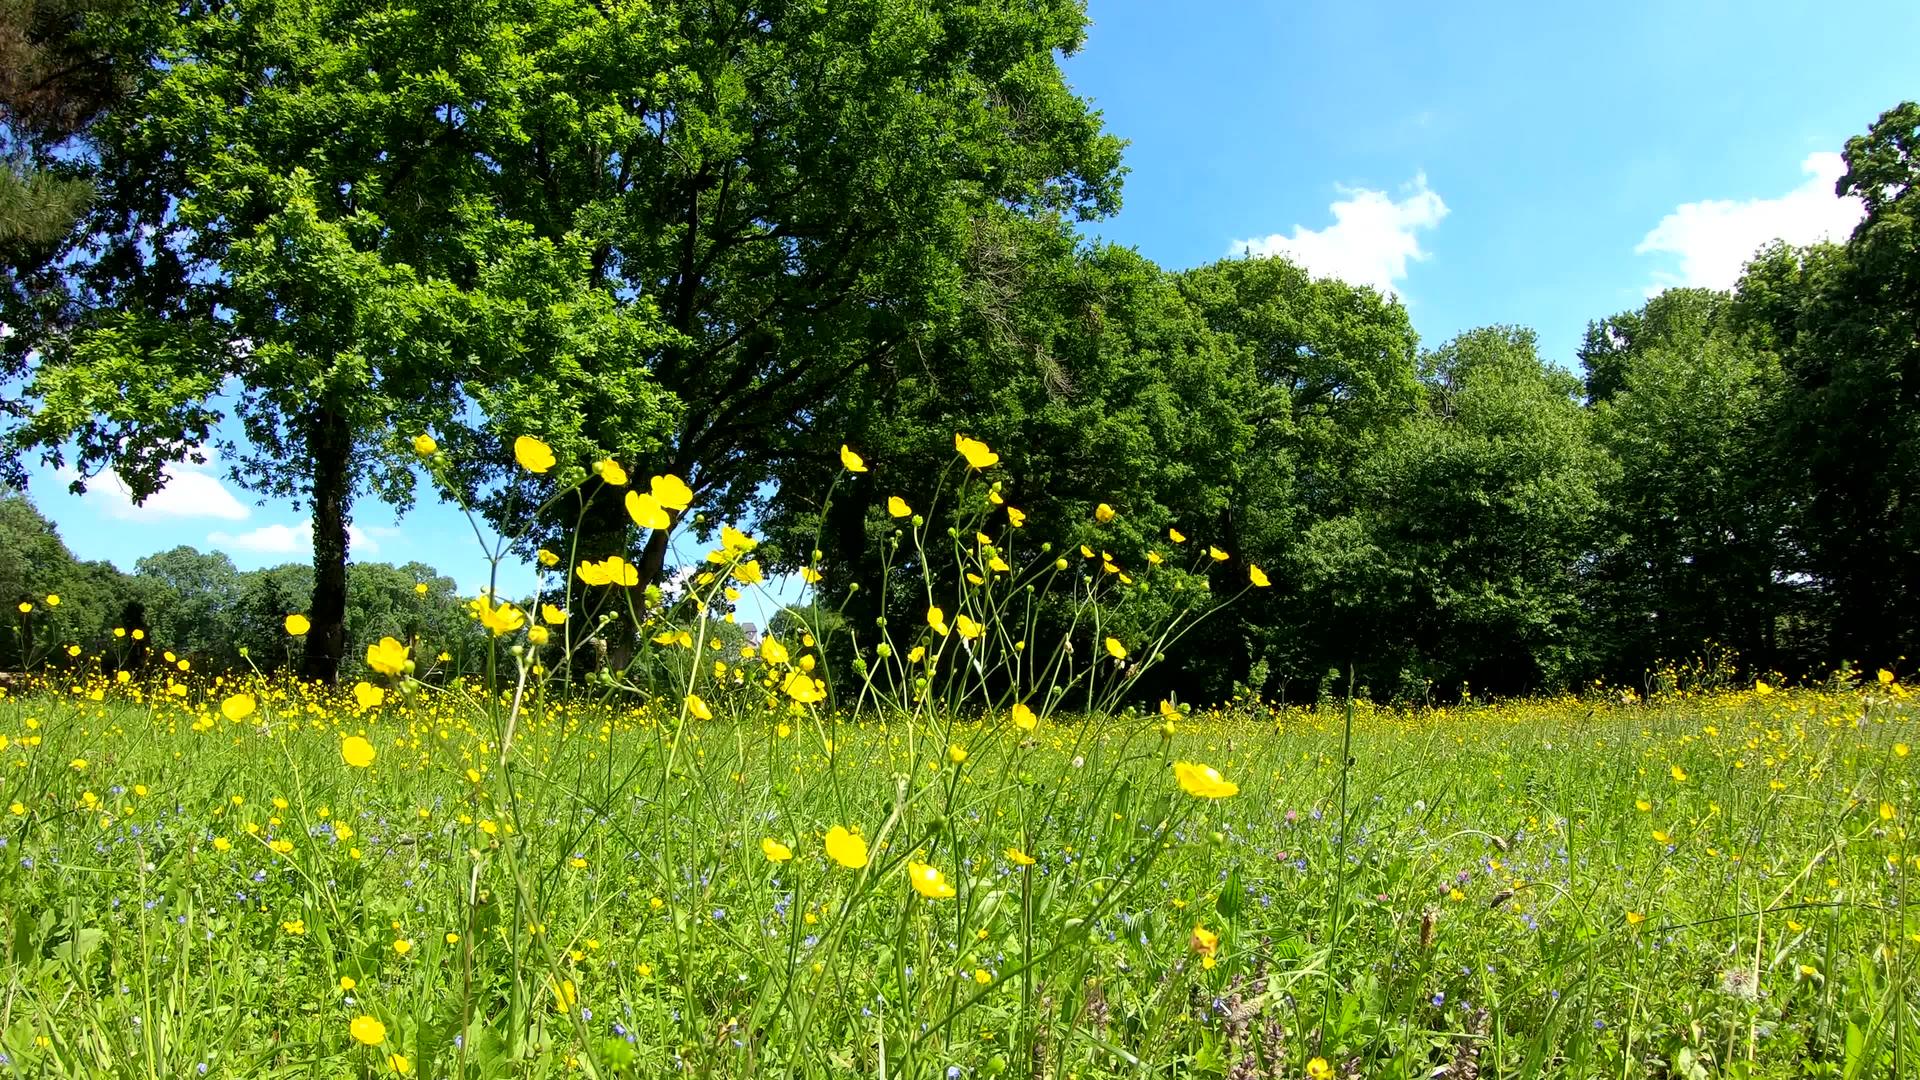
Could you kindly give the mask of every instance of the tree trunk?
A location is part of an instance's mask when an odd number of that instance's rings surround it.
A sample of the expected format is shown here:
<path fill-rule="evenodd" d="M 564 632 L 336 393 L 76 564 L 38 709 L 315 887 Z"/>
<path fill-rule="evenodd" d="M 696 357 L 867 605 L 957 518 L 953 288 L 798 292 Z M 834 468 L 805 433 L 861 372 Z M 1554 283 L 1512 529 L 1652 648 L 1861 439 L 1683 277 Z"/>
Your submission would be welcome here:
<path fill-rule="evenodd" d="M 611 555 L 619 555 L 635 565 L 639 578 L 636 588 L 643 589 L 651 582 L 642 557 L 637 559 L 629 547 L 631 523 L 622 500 L 610 491 L 602 491 L 589 501 L 582 512 L 578 525 L 578 560 L 599 561 Z M 576 641 L 585 641 L 588 635 L 597 631 L 606 645 L 605 653 L 589 652 L 574 659 L 588 670 L 599 665 L 615 672 L 625 670 L 635 654 L 636 630 L 626 618 L 627 598 L 621 594 L 606 601 L 605 610 L 617 612 L 622 617 L 601 627 L 596 620 L 585 619 L 586 604 L 579 604 L 581 620 L 575 627 Z M 581 588 L 576 579 L 573 583 L 576 589 Z"/>
<path fill-rule="evenodd" d="M 351 495 L 351 432 L 345 417 L 331 409 L 322 409 L 311 418 L 306 447 L 314 465 L 311 494 L 314 582 L 308 617 L 310 624 L 301 676 L 333 684 L 346 648 L 346 561 L 348 556 Z"/>

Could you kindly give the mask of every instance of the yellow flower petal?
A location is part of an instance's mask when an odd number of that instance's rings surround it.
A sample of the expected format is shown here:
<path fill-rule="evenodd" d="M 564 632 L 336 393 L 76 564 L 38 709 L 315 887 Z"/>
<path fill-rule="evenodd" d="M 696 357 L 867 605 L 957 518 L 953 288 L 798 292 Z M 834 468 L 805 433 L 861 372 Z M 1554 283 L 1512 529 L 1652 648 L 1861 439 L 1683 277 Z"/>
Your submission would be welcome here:
<path fill-rule="evenodd" d="M 863 838 L 836 824 L 827 832 L 824 842 L 826 853 L 838 864 L 849 869 L 859 869 L 865 867 L 869 860 L 868 847 Z"/>
<path fill-rule="evenodd" d="M 517 438 L 514 445 L 514 456 L 519 465 L 529 473 L 543 474 L 554 466 L 556 459 L 550 446 L 538 438 L 522 435 Z"/>
<path fill-rule="evenodd" d="M 376 751 L 370 742 L 362 736 L 354 735 L 346 738 L 341 745 L 341 755 L 347 765 L 357 768 L 365 768 L 371 765 L 376 757 Z"/>
<path fill-rule="evenodd" d="M 665 530 L 671 527 L 671 518 L 655 496 L 629 489 L 624 498 L 625 507 L 635 524 L 644 529 Z"/>

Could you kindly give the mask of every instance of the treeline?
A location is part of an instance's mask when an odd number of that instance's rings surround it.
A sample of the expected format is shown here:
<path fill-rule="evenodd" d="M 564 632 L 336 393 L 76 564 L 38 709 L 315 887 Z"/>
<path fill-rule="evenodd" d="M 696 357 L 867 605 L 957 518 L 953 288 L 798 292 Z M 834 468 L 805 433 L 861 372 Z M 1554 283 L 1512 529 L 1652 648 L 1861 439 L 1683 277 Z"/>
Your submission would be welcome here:
<path fill-rule="evenodd" d="M 1764 252 L 1731 295 L 1677 292 L 1595 324 L 1573 374 L 1519 328 L 1488 328 L 1424 350 L 1397 302 L 1269 259 L 1235 259 L 1176 274 L 1079 231 L 1119 206 L 1122 146 L 1066 84 L 1056 59 L 1079 48 L 1087 20 L 1078 0 L 931 5 L 882 0 L 734 8 L 699 2 L 241 0 L 205 8 L 132 0 L 38 0 L 4 9 L 32 26 L 8 47 L 45 79 L 0 87 L 14 186 L 92 194 L 0 208 L 6 262 L 4 420 L 15 482 L 33 455 L 90 476 L 111 466 L 138 495 L 163 483 L 167 462 L 219 452 L 241 487 L 311 508 L 315 551 L 304 672 L 331 679 L 348 645 L 347 525 L 356 499 L 409 506 L 421 477 L 413 437 L 433 434 L 441 473 L 499 525 L 544 540 L 574 527 L 582 555 L 634 554 L 645 585 L 669 571 L 666 534 L 640 531 L 604 489 L 527 520 L 542 491 L 602 458 L 689 481 L 705 522 L 746 521 L 770 536 L 764 562 L 792 570 L 823 551 L 825 600 L 857 631 L 877 617 L 876 559 L 893 534 L 888 495 L 928 507 L 957 429 L 1000 448 L 1005 497 L 1031 514 L 1030 542 L 1108 553 L 1132 571 L 1167 553 L 1170 526 L 1232 555 L 1202 568 L 1219 593 L 1259 562 L 1276 583 L 1184 640 L 1167 671 L 1187 696 L 1217 697 L 1239 686 L 1298 698 L 1353 674 L 1377 696 L 1540 690 L 1602 678 L 1633 682 L 1654 659 L 1725 647 L 1754 669 L 1818 672 L 1845 660 L 1896 666 L 1915 638 L 1919 266 L 1914 219 L 1920 108 L 1902 104 L 1849 144 L 1841 191 L 1864 198 L 1869 216 L 1846 246 Z M 550 442 L 563 467 L 537 482 L 513 468 L 509 444 L 522 433 Z M 863 451 L 874 470 L 824 501 L 841 442 Z M 1136 593 L 1114 618 L 1143 627 L 1183 596 Z"/>
<path fill-rule="evenodd" d="M 22 496 L 0 494 L 0 594 L 7 602 L 0 614 L 0 671 L 106 668 L 137 671 L 168 667 L 168 654 L 202 672 L 277 671 L 296 665 L 305 645 L 286 631 L 286 616 L 304 609 L 312 592 L 312 568 L 294 564 L 242 572 L 223 554 L 181 546 L 139 559 L 131 575 L 104 561 L 75 560 L 54 526 Z M 354 563 L 348 576 L 347 629 L 353 648 L 341 667 L 344 675 L 364 674 L 365 646 L 385 636 L 424 643 L 426 660 L 444 651 L 443 671 L 475 671 L 486 638 L 469 615 L 453 581 L 423 564 Z"/>
<path fill-rule="evenodd" d="M 799 551 L 818 527 L 833 566 L 875 566 L 894 526 L 868 491 L 932 497 L 922 466 L 956 427 L 1015 450 L 999 471 L 1036 533 L 1097 577 L 1104 561 L 1080 558 L 1082 543 L 1138 573 L 1152 553 L 1187 564 L 1168 528 L 1234 553 L 1207 576 L 1216 595 L 1241 589 L 1251 560 L 1273 579 L 1184 640 L 1153 688 L 1212 699 L 1243 689 L 1296 700 L 1345 691 L 1349 677 L 1379 699 L 1548 691 L 1591 684 L 1641 685 L 1665 662 L 1705 661 L 1703 668 L 1819 677 L 1844 664 L 1901 668 L 1919 629 L 1920 354 L 1912 190 L 1867 170 L 1888 141 L 1920 131 L 1920 110 L 1904 105 L 1846 148 L 1853 167 L 1842 190 L 1879 192 L 1851 244 L 1763 250 L 1731 293 L 1685 288 L 1590 325 L 1575 373 L 1542 357 L 1530 330 L 1485 327 L 1423 351 L 1398 303 L 1273 259 L 1237 259 L 1182 273 L 1162 272 L 1126 250 L 1076 254 L 1054 289 L 1023 289 L 1027 364 L 1009 365 L 959 343 L 890 383 L 846 429 L 882 462 L 903 462 L 820 516 L 810 511 L 830 466 L 809 460 L 784 477 L 774 513 Z M 1123 637 L 1161 621 L 1183 598 L 1145 587 L 1113 616 Z M 876 618 L 874 581 L 855 572 L 828 580 L 829 605 Z M 1092 512 L 1103 501 L 1121 512 L 1105 525 Z"/>

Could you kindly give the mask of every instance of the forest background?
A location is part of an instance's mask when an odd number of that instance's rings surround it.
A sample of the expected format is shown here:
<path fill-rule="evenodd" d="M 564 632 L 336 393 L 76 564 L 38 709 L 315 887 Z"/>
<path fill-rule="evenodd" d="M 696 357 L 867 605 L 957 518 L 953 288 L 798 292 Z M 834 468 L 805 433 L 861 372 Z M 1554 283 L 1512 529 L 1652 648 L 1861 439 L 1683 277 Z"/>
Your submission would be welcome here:
<path fill-rule="evenodd" d="M 509 449 L 518 434 L 540 435 L 572 470 L 611 457 L 637 476 L 672 473 L 692 483 L 702 532 L 736 521 L 763 535 L 769 569 L 829 568 L 808 599 L 858 626 L 873 622 L 891 496 L 939 515 L 937 466 L 960 430 L 1002 450 L 1004 495 L 1027 513 L 1031 540 L 1079 556 L 1088 574 L 1140 570 L 1183 529 L 1229 557 L 1131 598 L 1116 618 L 1155 624 L 1171 583 L 1225 589 L 1257 562 L 1275 583 L 1186 637 L 1138 693 L 1314 699 L 1354 681 L 1376 699 L 1417 700 L 1644 682 L 1667 661 L 1730 677 L 1818 677 L 1844 664 L 1901 669 L 1920 627 L 1920 107 L 1896 103 L 1841 146 L 1834 195 L 1857 207 L 1858 225 L 1832 242 L 1762 247 L 1729 289 L 1674 288 L 1591 322 L 1570 369 L 1521 326 L 1490 326 L 1423 344 L 1391 282 L 1356 283 L 1325 272 L 1302 244 L 1248 242 L 1241 254 L 1179 271 L 1091 235 L 1120 208 L 1124 145 L 1062 67 L 1085 44 L 1088 12 L 1076 2 L 816 5 L 242 2 L 185 6 L 126 0 L 9 0 L 0 6 L 0 234 L 5 500 L 0 502 L 0 599 L 34 606 L 0 642 L 0 668 L 106 647 L 130 627 L 211 669 L 294 664 L 315 679 L 353 672 L 368 640 L 399 633 L 453 649 L 477 634 L 460 602 L 475 586 L 433 565 L 353 561 L 355 512 L 383 504 L 406 512 L 426 490 L 414 439 L 426 433 L 485 538 L 526 515 L 531 492 Z M 312 563 L 240 572 L 226 555 L 176 547 L 122 568 L 74 559 L 22 491 L 31 470 L 144 499 L 214 479 L 306 514 Z M 682 555 L 602 493 L 548 513 L 534 539 L 591 557 L 633 552 L 644 584 L 673 590 Z M 842 444 L 857 448 L 873 471 L 829 493 Z M 314 626 L 296 654 L 279 627 L 296 610 Z"/>

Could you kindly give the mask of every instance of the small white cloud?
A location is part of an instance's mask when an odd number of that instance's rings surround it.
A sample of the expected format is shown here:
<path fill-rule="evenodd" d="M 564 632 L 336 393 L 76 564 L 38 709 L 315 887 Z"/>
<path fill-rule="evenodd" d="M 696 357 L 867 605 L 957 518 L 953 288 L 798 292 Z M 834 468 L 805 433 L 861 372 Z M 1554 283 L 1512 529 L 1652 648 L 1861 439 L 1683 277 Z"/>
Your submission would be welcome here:
<path fill-rule="evenodd" d="M 89 481 L 86 498 L 96 503 L 108 515 L 120 520 L 139 521 L 161 518 L 210 518 L 239 521 L 250 517 L 250 509 L 238 500 L 213 473 L 189 464 L 169 464 L 163 468 L 164 486 L 137 505 L 128 486 L 115 471 L 107 469 Z M 62 470 L 62 478 L 71 479 L 71 470 Z"/>
<path fill-rule="evenodd" d="M 281 555 L 308 554 L 312 549 L 312 519 L 304 519 L 290 524 L 271 524 L 238 534 L 216 531 L 208 535 L 207 542 L 215 548 L 260 554 Z M 380 549 L 378 542 L 357 527 L 350 525 L 348 529 L 350 555 L 377 554 Z"/>
<path fill-rule="evenodd" d="M 1746 262 L 1763 246 L 1777 239 L 1796 246 L 1845 239 L 1864 215 L 1864 207 L 1857 197 L 1839 198 L 1834 193 L 1835 182 L 1845 169 L 1845 161 L 1838 153 L 1822 152 L 1808 155 L 1801 163 L 1806 182 L 1781 197 L 1740 200 L 1708 200 L 1682 204 L 1663 218 L 1635 247 L 1636 254 L 1656 254 L 1677 257 L 1679 268 L 1656 271 L 1649 295 L 1671 286 L 1728 289 L 1735 285 Z"/>
<path fill-rule="evenodd" d="M 289 554 L 311 550 L 311 535 L 309 523 L 301 522 L 294 525 L 272 524 L 239 534 L 216 531 L 207 536 L 208 543 L 216 547 L 265 554 Z"/>
<path fill-rule="evenodd" d="M 1396 199 L 1385 192 L 1360 188 L 1339 188 L 1343 197 L 1329 206 L 1335 222 L 1317 231 L 1296 224 L 1291 235 L 1277 233 L 1233 243 L 1231 253 L 1258 256 L 1282 255 L 1318 277 L 1333 277 L 1355 285 L 1370 286 L 1388 295 L 1397 295 L 1395 284 L 1406 276 L 1409 263 L 1427 258 L 1418 234 L 1437 225 L 1449 212 L 1441 197 L 1429 188 L 1423 172 L 1403 189 L 1403 197 Z"/>

